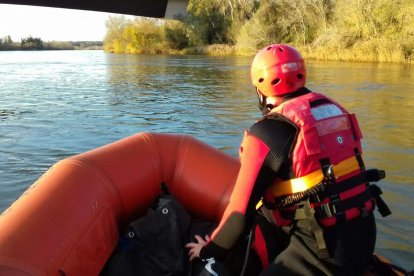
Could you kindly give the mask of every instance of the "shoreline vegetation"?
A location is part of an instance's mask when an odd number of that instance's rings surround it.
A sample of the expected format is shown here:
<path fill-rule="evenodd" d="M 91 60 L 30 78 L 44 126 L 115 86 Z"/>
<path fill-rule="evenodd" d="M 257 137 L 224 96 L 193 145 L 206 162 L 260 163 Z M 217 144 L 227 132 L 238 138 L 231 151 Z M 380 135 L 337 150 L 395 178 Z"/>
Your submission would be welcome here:
<path fill-rule="evenodd" d="M 35 38 L 31 36 L 24 38 L 19 42 L 14 42 L 9 35 L 5 37 L 0 39 L 0 51 L 13 51 L 36 50 L 103 50 L 103 41 L 51 41 L 45 42 L 40 38 Z"/>
<path fill-rule="evenodd" d="M 175 20 L 162 20 L 143 18 L 127 20 L 122 16 L 110 16 L 106 22 L 107 32 L 104 41 L 104 51 L 114 53 L 141 54 L 183 54 L 228 55 L 253 55 L 260 49 L 272 43 L 286 43 L 297 47 L 306 59 L 348 61 L 389 62 L 414 63 L 414 2 L 410 0 L 248 0 L 190 0 L 187 15 Z"/>
<path fill-rule="evenodd" d="M 414 2 L 409 0 L 242 0 L 190 0 L 187 15 L 171 20 L 136 17 L 132 21 L 121 15 L 109 16 L 106 22 L 107 31 L 103 42 L 42 42 L 40 38 L 27 38 L 18 43 L 12 42 L 9 36 L 0 40 L 0 50 L 47 50 L 102 49 L 106 52 L 132 54 L 194 54 L 218 56 L 252 56 L 260 49 L 272 43 L 285 43 L 297 47 L 306 59 L 334 61 L 389 62 L 409 63 L 414 64 Z"/>

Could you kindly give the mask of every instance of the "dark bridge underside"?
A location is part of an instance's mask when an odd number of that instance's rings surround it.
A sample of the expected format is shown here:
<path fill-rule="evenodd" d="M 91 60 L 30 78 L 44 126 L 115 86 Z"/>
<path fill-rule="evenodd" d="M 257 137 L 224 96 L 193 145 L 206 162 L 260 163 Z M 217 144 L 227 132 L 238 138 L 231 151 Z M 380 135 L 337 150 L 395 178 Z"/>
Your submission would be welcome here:
<path fill-rule="evenodd" d="M 105 12 L 124 14 L 158 18 L 165 18 L 163 17 L 173 18 L 172 14 L 167 11 L 167 5 L 169 10 L 173 9 L 175 14 L 179 12 L 184 13 L 183 6 L 184 8 L 189 0 L 0 0 L 0 4 L 10 4 L 27 5 L 74 9 L 83 10 L 87 10 Z"/>

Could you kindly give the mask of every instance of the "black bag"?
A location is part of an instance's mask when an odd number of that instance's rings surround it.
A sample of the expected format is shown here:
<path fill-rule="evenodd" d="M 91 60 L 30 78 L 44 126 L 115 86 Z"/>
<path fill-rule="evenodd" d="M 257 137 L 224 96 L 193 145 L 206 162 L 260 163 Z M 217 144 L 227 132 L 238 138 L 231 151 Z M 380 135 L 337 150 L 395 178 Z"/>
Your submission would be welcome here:
<path fill-rule="evenodd" d="M 191 217 L 186 211 L 175 199 L 172 195 L 164 195 L 156 200 L 145 216 L 131 223 L 128 227 L 127 234 L 121 238 L 115 251 L 108 262 L 101 275 L 118 275 L 165 276 L 186 275 L 188 260 L 185 244 L 188 239 L 188 231 L 191 221 Z"/>

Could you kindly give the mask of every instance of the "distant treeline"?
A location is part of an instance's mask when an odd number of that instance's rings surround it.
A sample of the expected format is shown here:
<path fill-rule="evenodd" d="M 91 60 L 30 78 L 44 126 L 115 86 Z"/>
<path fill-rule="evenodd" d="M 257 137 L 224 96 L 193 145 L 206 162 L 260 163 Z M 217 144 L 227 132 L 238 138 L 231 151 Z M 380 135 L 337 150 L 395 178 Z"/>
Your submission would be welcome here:
<path fill-rule="evenodd" d="M 187 15 L 176 20 L 160 20 L 140 18 L 131 21 L 122 16 L 110 16 L 106 22 L 107 32 L 104 41 L 104 48 L 107 52 L 136 54 L 143 53 L 198 53 L 220 55 L 234 54 L 239 55 L 252 55 L 259 49 L 271 43 L 287 43 L 299 48 L 307 58 L 335 60 L 414 62 L 414 0 L 408 0 L 226 0 L 190 0 Z"/>
<path fill-rule="evenodd" d="M 88 49 L 102 49 L 103 45 L 102 41 L 78 41 L 74 42 L 70 41 L 53 41 L 45 42 L 38 38 L 34 38 L 30 36 L 28 38 L 24 38 L 19 42 L 14 42 L 9 35 L 5 37 L 0 39 L 0 50 L 65 50 Z"/>

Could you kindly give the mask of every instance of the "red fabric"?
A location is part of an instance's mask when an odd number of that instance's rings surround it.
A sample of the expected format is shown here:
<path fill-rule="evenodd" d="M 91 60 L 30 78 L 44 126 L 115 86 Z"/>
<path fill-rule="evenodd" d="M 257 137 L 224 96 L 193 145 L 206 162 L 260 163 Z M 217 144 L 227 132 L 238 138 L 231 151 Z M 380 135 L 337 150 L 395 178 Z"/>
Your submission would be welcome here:
<path fill-rule="evenodd" d="M 321 168 L 320 161 L 322 159 L 328 158 L 333 165 L 337 164 L 342 161 L 355 155 L 355 148 L 362 154 L 361 141 L 362 135 L 356 119 L 355 115 L 348 112 L 340 105 L 331 99 L 319 93 L 312 92 L 307 94 L 287 101 L 274 108 L 270 113 L 277 113 L 285 117 L 297 126 L 299 130 L 292 154 L 292 169 L 294 174 L 294 178 L 302 177 Z M 365 183 L 340 194 L 340 199 L 345 199 L 353 197 L 365 191 Z M 359 216 L 360 212 L 356 207 L 346 211 L 346 218 L 351 219 Z M 321 219 L 321 224 L 325 226 L 333 226 L 336 222 L 336 217 Z M 342 180 L 359 173 L 358 170 L 341 177 Z M 315 119 L 318 108 L 322 110 L 326 108 L 326 112 L 319 111 L 322 118 Z M 317 101 L 324 102 L 311 109 L 311 103 Z M 281 217 L 275 212 L 274 217 Z M 367 203 L 368 206 L 372 208 L 370 203 Z M 340 185 L 339 181 L 336 185 Z M 284 221 L 283 225 L 287 225 Z"/>
<path fill-rule="evenodd" d="M 357 148 L 361 151 L 361 147 L 359 137 L 354 132 L 360 133 L 359 128 L 356 122 L 344 108 L 322 94 L 312 92 L 290 100 L 280 105 L 271 111 L 273 113 L 278 113 L 286 117 L 298 127 L 299 131 L 296 143 L 293 150 L 292 160 L 295 177 L 300 177 L 320 169 L 320 160 L 328 157 L 333 165 L 354 155 L 354 149 Z M 343 113 L 340 115 L 317 120 L 314 118 L 310 104 L 315 101 L 328 100 Z M 342 143 L 338 142 L 340 138 Z"/>
<path fill-rule="evenodd" d="M 235 185 L 231 194 L 229 202 L 225 210 L 219 225 L 211 235 L 211 239 L 214 241 L 218 234 L 220 232 L 230 216 L 235 213 L 244 214 L 246 213 L 247 206 L 256 180 L 263 163 L 269 151 L 268 146 L 262 141 L 256 137 L 246 132 L 240 148 L 240 162 L 241 166 Z"/>
<path fill-rule="evenodd" d="M 267 248 L 265 239 L 263 234 L 258 224 L 255 228 L 255 239 L 253 245 L 252 243 L 252 247 L 256 252 L 262 264 L 263 269 L 265 269 L 269 264 L 269 260 Z"/>

